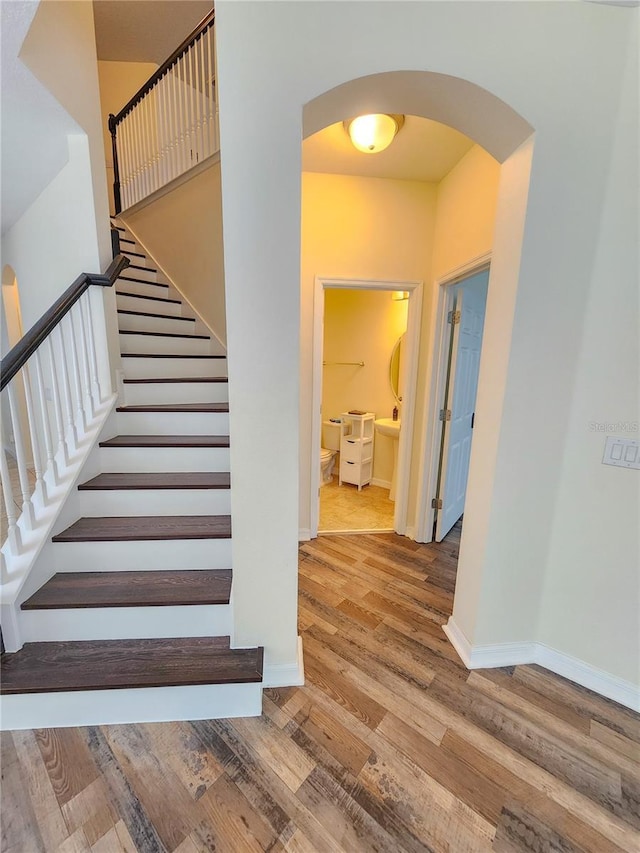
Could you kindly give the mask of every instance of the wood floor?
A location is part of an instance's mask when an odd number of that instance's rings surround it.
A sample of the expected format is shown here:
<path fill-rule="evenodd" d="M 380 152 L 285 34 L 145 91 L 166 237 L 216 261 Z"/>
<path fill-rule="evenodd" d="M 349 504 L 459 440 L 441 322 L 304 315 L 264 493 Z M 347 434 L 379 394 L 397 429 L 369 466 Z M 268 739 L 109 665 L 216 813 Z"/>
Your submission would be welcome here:
<path fill-rule="evenodd" d="M 322 537 L 300 548 L 300 629 L 303 636 L 307 682 L 304 687 L 265 691 L 263 717 L 242 720 L 13 732 L 2 736 L 3 853 L 129 853 L 221 851 L 471 851 L 594 851 L 638 851 L 640 844 L 640 717 L 537 667 L 467 672 L 440 630 L 451 609 L 459 533 L 456 529 L 441 546 L 421 546 L 391 534 Z"/>

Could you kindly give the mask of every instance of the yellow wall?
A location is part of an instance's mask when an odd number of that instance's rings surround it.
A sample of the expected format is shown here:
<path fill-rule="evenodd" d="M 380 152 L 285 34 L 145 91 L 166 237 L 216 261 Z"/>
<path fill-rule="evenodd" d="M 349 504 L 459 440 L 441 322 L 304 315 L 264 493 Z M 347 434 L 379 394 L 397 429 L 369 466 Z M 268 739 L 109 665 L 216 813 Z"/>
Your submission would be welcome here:
<path fill-rule="evenodd" d="M 311 364 L 314 276 L 420 280 L 424 282 L 422 321 L 413 435 L 415 449 L 419 444 L 426 428 L 423 416 L 431 379 L 434 326 L 438 294 L 435 282 L 439 277 L 489 251 L 492 246 L 500 167 L 498 163 L 476 144 L 439 184 L 309 173 L 302 175 L 302 219 L 301 434 L 300 528 L 304 531 L 309 525 L 309 509 L 306 497 L 310 493 L 309 470 L 311 423 Z M 411 462 L 407 523 L 412 529 L 417 523 L 415 512 L 420 486 L 418 453 L 414 452 Z M 343 406 L 363 408 L 380 405 L 379 416 L 389 416 L 394 403 L 356 402 L 356 382 L 348 387 L 350 397 Z M 373 476 L 384 479 L 389 467 L 390 455 L 384 452 L 384 442 L 379 440 Z M 323 417 L 332 416 L 342 410 L 343 402 L 332 403 L 331 391 L 324 388 Z M 388 360 L 389 344 L 381 348 L 380 360 Z M 332 291 L 328 291 L 327 311 L 331 310 Z M 385 373 L 380 386 L 388 387 Z M 354 356 L 354 360 L 365 360 L 363 356 Z"/>
<path fill-rule="evenodd" d="M 221 342 L 226 346 L 226 328 L 220 172 L 219 158 L 213 157 L 206 168 L 151 202 L 123 214 L 122 219 L 132 231 Z"/>
<path fill-rule="evenodd" d="M 153 63 L 108 61 L 98 61 L 98 68 L 103 136 L 111 210 L 113 214 L 113 165 L 111 136 L 108 129 L 108 117 L 110 113 L 116 115 L 139 89 L 159 67 Z"/>
<path fill-rule="evenodd" d="M 389 360 L 395 343 L 406 329 L 408 301 L 393 300 L 390 291 L 326 289 L 325 296 L 324 359 L 328 362 L 323 371 L 322 411 L 324 420 L 354 408 L 372 412 L 378 417 L 390 417 L 396 404 L 389 382 Z M 393 439 L 375 434 L 373 478 L 390 484 L 393 471 Z M 339 365 L 334 362 L 363 361 L 365 367 Z"/>
<path fill-rule="evenodd" d="M 313 173 L 302 173 L 301 311 L 300 454 L 300 529 L 309 529 L 310 520 L 310 473 L 312 410 L 311 392 L 314 276 L 393 280 L 427 281 L 430 273 L 432 237 L 435 220 L 436 186 L 425 182 L 394 180 Z M 391 350 L 387 343 L 380 358 L 388 362 Z M 387 404 L 381 415 L 389 416 L 394 405 Z M 380 384 L 387 386 L 386 370 L 380 377 Z"/>

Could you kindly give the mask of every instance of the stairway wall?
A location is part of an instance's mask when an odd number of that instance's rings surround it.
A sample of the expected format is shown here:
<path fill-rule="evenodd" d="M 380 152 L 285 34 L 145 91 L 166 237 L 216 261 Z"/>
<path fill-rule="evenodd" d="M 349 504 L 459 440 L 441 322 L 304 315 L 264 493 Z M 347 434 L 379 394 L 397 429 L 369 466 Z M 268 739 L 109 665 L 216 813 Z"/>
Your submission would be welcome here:
<path fill-rule="evenodd" d="M 225 298 L 220 165 L 219 156 L 214 156 L 209 163 L 186 180 L 178 179 L 167 192 L 166 188 L 123 214 L 121 218 L 214 333 L 221 343 L 226 346 Z"/>

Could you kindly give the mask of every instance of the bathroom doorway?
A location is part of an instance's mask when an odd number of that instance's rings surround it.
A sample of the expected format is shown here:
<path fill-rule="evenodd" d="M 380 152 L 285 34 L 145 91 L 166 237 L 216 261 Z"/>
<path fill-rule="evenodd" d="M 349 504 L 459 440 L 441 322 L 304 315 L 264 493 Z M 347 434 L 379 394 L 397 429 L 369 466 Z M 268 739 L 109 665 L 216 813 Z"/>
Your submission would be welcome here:
<path fill-rule="evenodd" d="M 311 471 L 311 537 L 327 532 L 405 531 L 411 442 L 411 430 L 402 430 L 402 422 L 412 424 L 417 373 L 417 358 L 422 292 L 422 282 L 316 278 L 314 307 L 313 410 L 318 414 L 313 423 Z"/>

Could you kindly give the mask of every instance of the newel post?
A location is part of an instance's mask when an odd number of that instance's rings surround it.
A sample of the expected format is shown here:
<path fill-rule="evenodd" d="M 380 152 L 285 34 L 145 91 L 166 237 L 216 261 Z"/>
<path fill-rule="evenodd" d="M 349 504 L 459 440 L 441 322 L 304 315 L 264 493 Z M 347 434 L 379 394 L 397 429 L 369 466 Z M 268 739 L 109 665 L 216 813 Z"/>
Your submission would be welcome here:
<path fill-rule="evenodd" d="M 116 120 L 114 114 L 109 114 L 108 125 L 112 141 L 112 148 L 114 175 L 114 181 L 113 188 L 114 196 L 115 214 L 117 215 L 122 211 L 121 198 L 120 181 L 118 157 L 116 136 L 117 130 Z"/>

